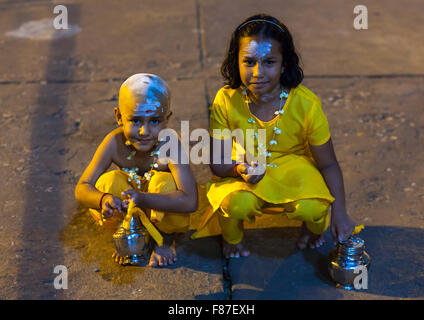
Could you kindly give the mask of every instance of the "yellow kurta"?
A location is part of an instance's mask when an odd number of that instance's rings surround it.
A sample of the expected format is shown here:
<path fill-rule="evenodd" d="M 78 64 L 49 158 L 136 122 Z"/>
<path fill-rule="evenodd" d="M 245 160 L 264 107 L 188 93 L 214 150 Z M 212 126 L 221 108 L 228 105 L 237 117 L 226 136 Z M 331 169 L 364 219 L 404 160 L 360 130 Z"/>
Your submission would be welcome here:
<path fill-rule="evenodd" d="M 266 122 L 262 121 L 252 114 L 245 102 L 245 98 L 241 88 L 235 89 L 225 86 L 219 90 L 211 107 L 210 122 L 210 135 L 214 136 L 213 129 L 228 129 L 232 131 L 240 127 L 246 138 L 248 129 L 266 129 L 267 152 L 271 152 L 271 156 L 267 158 L 267 163 L 276 165 L 276 167 L 266 167 L 266 175 L 256 184 L 250 184 L 239 178 L 228 177 L 222 178 L 214 176 L 207 186 L 207 196 L 212 208 L 205 217 L 199 229 L 203 228 L 219 207 L 226 196 L 233 192 L 241 190 L 249 191 L 269 204 L 283 204 L 302 199 L 319 198 L 333 203 L 334 199 L 329 190 L 310 153 L 309 145 L 322 145 L 330 139 L 330 133 L 327 119 L 322 109 L 320 99 L 308 89 L 301 84 L 291 90 L 283 108 L 284 114 L 276 116 L 270 121 Z M 269 146 L 277 120 L 281 134 L 275 135 L 276 145 Z M 233 153 L 232 158 L 236 161 L 235 151 L 237 147 L 233 137 Z M 199 232 L 192 237 L 208 236 L 208 232 Z M 248 122 L 249 117 L 257 122 L 253 125 Z M 225 136 L 221 138 L 228 138 L 231 136 Z"/>

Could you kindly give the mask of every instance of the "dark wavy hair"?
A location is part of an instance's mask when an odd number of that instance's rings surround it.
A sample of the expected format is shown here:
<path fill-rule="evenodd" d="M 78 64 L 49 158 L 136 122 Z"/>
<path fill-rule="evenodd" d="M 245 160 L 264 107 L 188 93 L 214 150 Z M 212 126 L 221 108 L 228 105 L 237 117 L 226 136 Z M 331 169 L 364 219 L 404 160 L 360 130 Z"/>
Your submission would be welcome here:
<path fill-rule="evenodd" d="M 294 46 L 292 37 L 287 27 L 277 19 L 271 16 L 263 14 L 258 14 L 248 18 L 236 28 L 232 35 L 226 57 L 221 67 L 221 73 L 227 85 L 234 89 L 239 88 L 242 84 L 239 71 L 239 63 L 238 58 L 240 38 L 248 36 L 262 36 L 262 37 L 275 40 L 279 42 L 282 50 L 283 62 L 284 70 L 280 78 L 280 84 L 287 88 L 294 88 L 303 81 L 303 69 L 299 65 L 299 57 Z M 248 22 L 257 19 L 263 19 L 271 22 L 258 21 Z M 278 26 L 280 26 L 284 31 L 283 33 Z M 248 23 L 241 28 L 240 28 L 244 23 Z"/>

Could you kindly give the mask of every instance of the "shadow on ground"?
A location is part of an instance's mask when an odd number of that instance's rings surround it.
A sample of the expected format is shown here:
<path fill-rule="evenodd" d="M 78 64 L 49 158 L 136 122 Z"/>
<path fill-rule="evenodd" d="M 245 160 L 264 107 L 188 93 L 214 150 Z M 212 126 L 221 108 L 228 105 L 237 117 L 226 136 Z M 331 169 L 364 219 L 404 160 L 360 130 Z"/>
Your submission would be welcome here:
<path fill-rule="evenodd" d="M 308 249 L 299 252 L 295 247 L 295 242 L 300 230 L 299 228 L 277 228 L 261 230 L 246 230 L 252 254 L 249 258 L 237 259 L 232 259 L 230 264 L 233 287 L 233 299 L 343 299 L 346 291 L 340 288 L 336 288 L 329 276 L 327 269 L 327 256 L 334 247 L 329 231 L 325 233 L 326 244 L 316 250 Z M 353 291 L 352 294 L 361 294 L 361 298 L 367 299 L 367 295 L 376 295 L 389 297 L 406 298 L 424 297 L 424 230 L 416 228 L 406 228 L 387 226 L 369 226 L 359 234 L 365 240 L 366 248 L 372 259 L 368 274 L 368 290 Z"/>

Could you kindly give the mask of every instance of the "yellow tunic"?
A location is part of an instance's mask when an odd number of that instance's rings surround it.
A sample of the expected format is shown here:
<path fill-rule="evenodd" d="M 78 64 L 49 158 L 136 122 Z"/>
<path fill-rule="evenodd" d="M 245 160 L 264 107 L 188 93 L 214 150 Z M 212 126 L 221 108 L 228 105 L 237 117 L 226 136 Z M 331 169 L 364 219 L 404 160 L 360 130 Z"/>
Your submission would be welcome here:
<path fill-rule="evenodd" d="M 246 104 L 241 88 L 235 89 L 225 86 L 219 90 L 211 107 L 210 122 L 210 135 L 214 136 L 213 129 L 223 130 L 227 128 L 231 131 L 240 128 L 246 138 L 246 129 L 266 129 L 267 151 L 272 153 L 267 160 L 268 164 L 276 165 L 276 167 L 266 167 L 266 175 L 256 184 L 249 184 L 240 178 L 227 177 L 223 178 L 214 176 L 207 186 L 207 196 L 212 208 L 199 227 L 203 227 L 219 207 L 226 196 L 235 191 L 244 190 L 251 192 L 264 201 L 271 204 L 282 204 L 292 202 L 297 200 L 314 198 L 326 200 L 330 202 L 334 201 L 321 174 L 317 168 L 310 151 L 309 145 L 322 145 L 330 139 L 330 133 L 327 119 L 322 109 L 320 99 L 302 84 L 291 90 L 283 108 L 284 114 L 276 116 L 270 121 L 266 122 L 262 121 L 253 115 Z M 272 138 L 274 129 L 279 117 L 278 127 L 282 133 L 275 135 L 276 145 L 269 146 L 269 142 Z M 233 159 L 237 160 L 235 156 L 235 149 L 240 147 L 233 137 Z M 199 232 L 194 238 L 208 235 L 203 232 Z M 253 125 L 248 122 L 249 117 L 257 122 Z M 229 138 L 228 135 L 221 138 Z"/>

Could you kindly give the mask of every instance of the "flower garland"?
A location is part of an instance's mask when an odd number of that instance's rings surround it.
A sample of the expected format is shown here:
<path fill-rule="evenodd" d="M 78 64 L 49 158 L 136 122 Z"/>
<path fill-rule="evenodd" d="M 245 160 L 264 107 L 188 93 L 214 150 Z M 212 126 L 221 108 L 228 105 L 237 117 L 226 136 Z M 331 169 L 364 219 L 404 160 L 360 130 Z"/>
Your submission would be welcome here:
<path fill-rule="evenodd" d="M 280 95 L 280 102 L 279 109 L 273 113 L 278 117 L 277 122 L 273 129 L 273 134 L 272 138 L 269 143 L 270 146 L 279 144 L 276 139 L 276 135 L 281 135 L 281 130 L 279 127 L 279 122 L 281 117 L 284 113 L 283 106 L 284 108 L 283 98 L 288 98 L 289 94 L 284 88 Z M 258 141 L 258 155 L 269 157 L 271 157 L 272 153 L 268 151 L 269 147 Z M 245 97 L 245 103 L 249 111 L 249 104 L 251 101 L 247 93 L 247 89 L 245 86 L 243 89 L 243 94 Z M 256 124 L 256 120 L 249 116 L 248 122 L 253 126 Z M 266 163 L 265 166 L 272 167 L 278 167 L 274 164 L 270 164 Z M 256 131 L 253 136 L 258 139 L 258 134 Z"/>
<path fill-rule="evenodd" d="M 129 178 L 128 177 L 128 182 L 132 182 L 133 181 L 137 184 L 137 188 L 141 190 L 142 185 L 151 179 L 152 175 L 153 175 L 152 171 L 158 168 L 159 166 L 157 162 L 157 156 L 159 155 L 159 151 L 157 150 L 157 145 L 156 145 L 155 150 L 151 152 L 151 154 L 150 155 L 154 157 L 153 162 L 149 165 L 150 169 L 147 173 L 146 171 L 143 176 L 138 175 L 139 168 L 137 167 L 131 169 L 127 168 L 121 168 L 122 171 L 128 174 Z M 128 156 L 127 155 L 127 160 L 131 160 L 135 155 L 136 154 L 136 150 L 132 150 Z M 131 142 L 128 140 L 126 140 L 125 145 L 129 147 L 130 145 L 131 147 Z"/>

